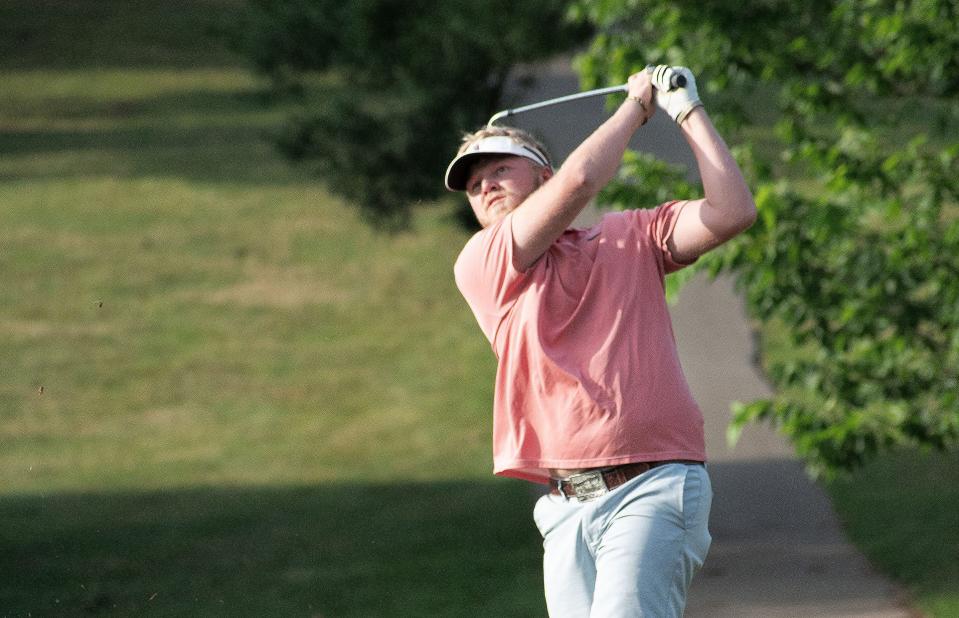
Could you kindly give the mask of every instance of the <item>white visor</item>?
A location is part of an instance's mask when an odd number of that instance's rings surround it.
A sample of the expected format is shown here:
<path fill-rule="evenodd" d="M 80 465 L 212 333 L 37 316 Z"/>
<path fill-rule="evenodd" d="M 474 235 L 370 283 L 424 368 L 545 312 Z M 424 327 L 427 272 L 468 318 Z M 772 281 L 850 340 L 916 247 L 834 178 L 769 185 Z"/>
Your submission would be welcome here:
<path fill-rule="evenodd" d="M 517 142 L 507 136 L 494 136 L 481 139 L 470 145 L 467 150 L 457 156 L 448 166 L 445 177 L 445 186 L 452 191 L 462 191 L 466 189 L 467 176 L 471 165 L 477 157 L 492 155 L 512 155 L 526 158 L 543 167 L 550 167 L 546 156 L 537 149 Z"/>

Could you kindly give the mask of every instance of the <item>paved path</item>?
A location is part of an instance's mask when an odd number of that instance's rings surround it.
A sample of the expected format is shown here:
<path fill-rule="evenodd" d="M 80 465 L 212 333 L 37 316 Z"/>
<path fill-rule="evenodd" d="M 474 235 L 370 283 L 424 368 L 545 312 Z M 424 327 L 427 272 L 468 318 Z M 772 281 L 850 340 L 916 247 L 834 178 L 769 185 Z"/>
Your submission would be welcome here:
<path fill-rule="evenodd" d="M 686 375 L 705 415 L 707 444 L 715 496 L 711 519 L 714 542 L 704 569 L 693 583 L 686 616 L 718 618 L 833 617 L 887 618 L 916 616 L 900 603 L 895 587 L 877 574 L 845 539 L 825 493 L 807 478 L 789 446 L 769 428 L 748 427 L 734 451 L 726 447 L 725 432 L 733 400 L 747 401 L 768 394 L 768 386 L 757 373 L 753 361 L 753 342 L 741 302 L 727 279 L 711 282 L 704 278 L 689 283 L 672 311 L 676 336 Z M 589 100 L 520 115 L 510 122 L 536 132 L 560 161 L 605 118 L 602 98 Z M 671 162 L 686 164 L 695 177 L 694 158 L 665 114 L 659 114 L 638 135 L 632 144 Z M 579 91 L 578 84 L 564 61 L 545 67 L 537 67 L 524 92 L 507 93 L 509 107 Z"/>
<path fill-rule="evenodd" d="M 706 417 L 707 446 L 715 496 L 711 519 L 714 541 L 706 565 L 693 584 L 686 615 L 690 617 L 894 617 L 909 616 L 892 585 L 874 572 L 864 558 L 845 539 L 826 494 L 806 477 L 787 443 L 768 428 L 757 426 L 747 428 L 735 449 L 730 450 L 724 441 L 730 402 L 764 396 L 769 390 L 752 365 L 752 340 L 739 298 L 727 279 L 710 282 L 703 277 L 687 285 L 673 311 L 674 327 L 686 375 Z"/>

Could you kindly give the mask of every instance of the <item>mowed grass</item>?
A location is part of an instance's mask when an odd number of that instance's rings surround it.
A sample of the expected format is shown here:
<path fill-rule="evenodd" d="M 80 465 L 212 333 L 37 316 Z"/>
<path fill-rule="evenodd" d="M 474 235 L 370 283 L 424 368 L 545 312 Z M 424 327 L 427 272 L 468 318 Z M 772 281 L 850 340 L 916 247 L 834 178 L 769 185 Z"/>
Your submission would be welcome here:
<path fill-rule="evenodd" d="M 959 616 L 959 521 L 956 516 L 959 505 L 959 456 L 955 453 L 926 453 L 904 452 L 880 458 L 849 478 L 830 483 L 827 487 L 846 530 L 854 543 L 861 548 L 873 564 L 905 586 L 911 597 L 926 615 L 945 618 Z"/>
<path fill-rule="evenodd" d="M 474 334 L 471 319 L 451 280 L 451 264 L 464 237 L 438 208 L 422 214 L 413 230 L 393 236 L 372 232 L 307 174 L 290 169 L 274 152 L 267 131 L 277 118 L 250 101 L 255 83 L 241 72 L 219 76 L 222 96 L 234 103 L 227 123 L 221 108 L 194 104 L 196 91 L 177 107 L 173 103 L 110 120 L 109 110 L 123 103 L 136 107 L 139 74 L 108 71 L 77 79 L 78 96 L 64 94 L 48 105 L 36 75 L 7 74 L 6 81 L 28 111 L 19 118 L 6 106 L 0 222 L 4 250 L 2 304 L 4 430 L 12 439 L 0 457 L 27 465 L 4 485 L 11 491 L 53 482 L 64 489 L 85 489 L 102 477 L 132 487 L 211 482 L 288 482 L 395 478 L 400 473 L 424 479 L 462 475 L 462 462 L 477 476 L 488 468 L 486 385 L 479 392 L 448 388 L 488 382 L 492 354 Z M 172 93 L 201 87 L 207 80 L 188 75 L 166 80 Z M 70 129 L 68 115 L 98 127 Z"/>
<path fill-rule="evenodd" d="M 527 515 L 528 491 L 520 485 L 476 481 L 413 483 L 398 481 L 390 484 L 354 483 L 258 487 L 198 487 L 170 490 L 6 495 L 0 502 L 4 524 L 0 531 L 0 616 L 150 615 L 155 616 L 543 616 L 538 551 L 531 551 L 531 531 L 516 520 Z"/>
<path fill-rule="evenodd" d="M 424 205 L 407 233 L 375 233 L 306 170 L 292 167 L 277 154 L 271 141 L 289 110 L 263 105 L 264 84 L 218 47 L 209 63 L 200 62 L 216 43 L 204 25 L 228 17 L 228 2 L 181 3 L 196 19 L 180 20 L 181 33 L 144 25 L 162 9 L 120 2 L 7 2 L 0 11 L 40 38 L 0 64 L 0 510 L 0 616 L 56 615 L 391 616 L 542 616 L 539 539 L 530 519 L 531 495 L 525 484 L 491 479 L 489 450 L 492 355 L 454 286 L 450 266 L 467 235 L 450 220 L 450 204 Z M 38 22 L 36 10 L 54 20 L 47 29 L 25 27 Z M 69 42 L 93 30 L 106 40 Z M 116 39 L 127 25 L 134 39 Z"/>

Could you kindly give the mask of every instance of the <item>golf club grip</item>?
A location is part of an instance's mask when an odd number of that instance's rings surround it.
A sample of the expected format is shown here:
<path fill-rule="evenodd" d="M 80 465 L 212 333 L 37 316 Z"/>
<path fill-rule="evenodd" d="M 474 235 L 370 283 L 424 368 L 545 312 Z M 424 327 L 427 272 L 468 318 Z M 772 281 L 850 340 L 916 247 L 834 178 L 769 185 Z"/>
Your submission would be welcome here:
<path fill-rule="evenodd" d="M 685 87 L 687 83 L 686 76 L 671 67 L 665 67 L 669 72 L 669 85 L 668 90 L 670 91 Z M 658 67 L 651 65 L 647 65 L 646 71 L 652 74 Z"/>
<path fill-rule="evenodd" d="M 602 96 L 614 93 L 628 93 L 628 83 L 620 85 L 596 89 L 555 98 L 510 109 L 503 110 L 496 113 L 489 119 L 487 126 L 493 126 L 496 121 L 518 114 L 546 107 L 590 97 Z M 676 71 L 672 71 L 669 80 L 669 90 L 685 87 L 687 81 L 684 75 Z M 646 71 L 651 71 L 655 68 L 650 65 L 646 67 Z"/>

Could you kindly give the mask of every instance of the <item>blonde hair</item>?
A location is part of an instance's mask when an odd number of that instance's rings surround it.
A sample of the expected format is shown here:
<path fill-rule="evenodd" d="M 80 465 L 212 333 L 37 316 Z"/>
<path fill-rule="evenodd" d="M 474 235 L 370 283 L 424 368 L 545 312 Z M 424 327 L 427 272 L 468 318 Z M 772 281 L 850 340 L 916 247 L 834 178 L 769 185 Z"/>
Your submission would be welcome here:
<path fill-rule="evenodd" d="M 544 145 L 530 133 L 522 129 L 505 126 L 486 126 L 476 131 L 463 135 L 462 142 L 456 156 L 464 153 L 471 144 L 488 137 L 496 137 L 505 136 L 520 144 L 531 148 L 535 151 L 541 153 L 551 169 L 553 168 L 553 163 L 551 155 Z"/>

